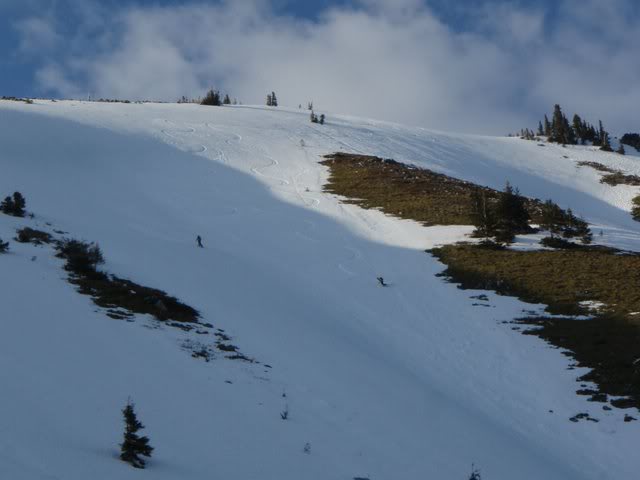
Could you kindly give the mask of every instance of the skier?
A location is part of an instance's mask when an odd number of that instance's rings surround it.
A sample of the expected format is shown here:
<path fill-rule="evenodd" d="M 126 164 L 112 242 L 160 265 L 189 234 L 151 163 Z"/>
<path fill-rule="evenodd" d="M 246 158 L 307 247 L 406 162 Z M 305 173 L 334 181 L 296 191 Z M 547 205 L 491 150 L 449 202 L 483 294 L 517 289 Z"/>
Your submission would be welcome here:
<path fill-rule="evenodd" d="M 200 235 L 197 235 L 196 242 L 197 240 L 197 246 L 201 248 L 203 248 L 202 240 Z"/>
<path fill-rule="evenodd" d="M 377 279 L 381 286 L 385 287 L 389 285 L 385 283 L 383 277 L 377 277 Z"/>

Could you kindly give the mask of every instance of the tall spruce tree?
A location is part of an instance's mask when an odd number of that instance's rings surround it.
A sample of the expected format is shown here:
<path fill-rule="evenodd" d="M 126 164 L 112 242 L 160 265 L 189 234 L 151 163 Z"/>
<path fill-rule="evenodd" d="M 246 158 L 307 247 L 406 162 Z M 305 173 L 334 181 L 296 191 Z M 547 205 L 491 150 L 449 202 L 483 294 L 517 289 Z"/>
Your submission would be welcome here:
<path fill-rule="evenodd" d="M 275 92 L 273 92 L 271 93 L 272 105 L 273 107 L 277 107 L 278 105 L 278 101 Z"/>
<path fill-rule="evenodd" d="M 225 94 L 225 96 L 223 102 L 224 105 L 229 105 L 231 104 L 231 100 L 228 94 Z"/>
<path fill-rule="evenodd" d="M 614 150 L 611 148 L 609 136 L 608 132 L 606 130 L 605 131 L 603 126 L 602 121 L 599 121 L 599 130 L 600 146 L 600 150 L 611 152 Z"/>
<path fill-rule="evenodd" d="M 538 125 L 537 135 L 539 136 L 543 136 L 544 134 L 544 130 L 541 120 Z"/>
<path fill-rule="evenodd" d="M 490 204 L 485 191 L 478 189 L 473 193 L 472 198 L 473 209 L 472 216 L 474 223 L 475 229 L 473 233 L 474 237 L 482 238 L 485 243 L 488 243 L 495 234 L 496 226 L 496 219 L 493 205 Z"/>
<path fill-rule="evenodd" d="M 529 215 L 526 209 L 524 198 L 519 194 L 519 190 L 513 188 L 508 181 L 500 197 L 495 209 L 496 220 L 495 237 L 497 242 L 508 244 L 513 242 L 516 234 L 521 233 L 526 233 L 531 231 L 529 224 Z"/>
<path fill-rule="evenodd" d="M 132 465 L 133 467 L 143 469 L 147 463 L 140 456 L 150 457 L 153 449 L 149 444 L 149 438 L 145 436 L 139 436 L 137 432 L 145 427 L 137 418 L 134 408 L 134 404 L 129 401 L 122 411 L 124 417 L 125 423 L 124 441 L 121 445 L 121 450 L 120 459 Z"/>
<path fill-rule="evenodd" d="M 544 120 L 544 134 L 545 136 L 550 137 L 551 135 L 551 124 L 546 114 L 545 113 Z"/>
<path fill-rule="evenodd" d="M 272 94 L 271 96 L 270 92 L 267 96 L 266 105 L 269 106 L 273 106 Z"/>

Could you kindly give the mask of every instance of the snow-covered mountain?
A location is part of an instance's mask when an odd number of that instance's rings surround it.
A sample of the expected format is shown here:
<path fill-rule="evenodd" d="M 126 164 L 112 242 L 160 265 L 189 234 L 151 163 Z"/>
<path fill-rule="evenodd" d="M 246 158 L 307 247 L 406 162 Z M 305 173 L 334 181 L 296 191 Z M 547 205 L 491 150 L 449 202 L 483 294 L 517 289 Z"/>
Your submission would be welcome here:
<path fill-rule="evenodd" d="M 60 261 L 49 247 L 12 242 L 10 253 L 0 256 L 2 331 L 0 338 L 0 479 L 240 479 L 467 479 L 473 462 L 487 479 L 633 479 L 640 465 L 636 451 L 640 422 L 624 423 L 619 412 L 609 412 L 575 394 L 578 370 L 567 370 L 569 360 L 560 352 L 501 323 L 538 307 L 490 294 L 491 308 L 474 308 L 470 293 L 435 276 L 444 268 L 423 249 L 463 239 L 472 227 L 427 227 L 340 202 L 338 197 L 321 192 L 329 172 L 319 162 L 323 155 L 338 151 L 371 154 L 406 162 L 499 189 L 509 180 L 525 195 L 552 200 L 579 213 L 603 233 L 597 242 L 640 251 L 640 226 L 628 213 L 638 188 L 601 184 L 599 173 L 576 162 L 593 161 L 640 176 L 639 157 L 603 153 L 589 147 L 564 147 L 515 139 L 448 134 L 368 120 L 328 115 L 324 126 L 310 124 L 307 111 L 253 107 L 207 107 L 185 104 L 120 104 L 36 101 L 33 105 L 0 101 L 0 195 L 21 191 L 34 218 L 0 217 L 0 239 L 9 240 L 22 225 L 99 243 L 106 257 L 105 270 L 178 297 L 201 312 L 202 320 L 222 329 L 254 363 L 227 359 L 221 351 L 209 362 L 192 357 L 187 345 L 210 343 L 212 336 L 182 331 L 141 315 L 132 322 L 112 319 L 68 283 Z M 120 410 L 131 396 L 155 450 L 146 470 L 139 471 L 116 459 L 123 429 Z M 597 412 L 600 422 L 571 423 L 566 419 L 581 411 Z M 382 275 L 394 287 L 379 289 L 375 277 Z M 196 248 L 196 235 L 201 235 L 205 249 Z"/>

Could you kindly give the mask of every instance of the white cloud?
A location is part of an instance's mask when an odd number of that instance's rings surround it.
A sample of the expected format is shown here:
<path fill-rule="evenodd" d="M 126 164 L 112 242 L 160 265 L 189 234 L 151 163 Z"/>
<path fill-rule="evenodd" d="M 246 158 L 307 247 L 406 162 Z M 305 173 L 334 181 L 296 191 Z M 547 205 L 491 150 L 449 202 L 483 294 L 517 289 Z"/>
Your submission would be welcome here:
<path fill-rule="evenodd" d="M 419 0 L 360 0 L 359 6 L 329 9 L 316 23 L 275 15 L 268 0 L 235 2 L 228 0 L 217 6 L 194 4 L 177 7 L 124 9 L 109 16 L 110 22 L 97 31 L 92 27 L 93 50 L 78 48 L 86 39 L 81 35 L 67 41 L 73 42 L 55 65 L 47 63 L 38 76 L 44 89 L 67 96 L 77 91 L 92 91 L 97 96 L 173 100 L 182 95 L 199 95 L 211 84 L 247 102 L 262 103 L 267 91 L 277 91 L 281 104 L 294 105 L 312 100 L 322 109 L 438 128 L 473 132 L 503 133 L 535 124 L 538 117 L 558 102 L 595 120 L 599 115 L 611 128 L 637 128 L 635 107 L 640 101 L 640 68 L 633 50 L 640 42 L 640 30 L 622 15 L 629 0 L 614 0 L 617 11 L 603 13 L 600 1 L 588 0 L 569 21 L 548 25 L 543 11 L 510 7 L 474 9 L 472 27 L 461 33 L 444 24 Z M 565 0 L 561 16 L 566 19 L 577 6 L 577 0 Z M 602 31 L 596 39 L 591 33 Z"/>
<path fill-rule="evenodd" d="M 20 36 L 19 52 L 23 54 L 39 54 L 46 53 L 56 48 L 61 40 L 61 36 L 57 33 L 52 19 L 40 17 L 29 17 L 15 22 L 14 27 L 18 32 Z"/>

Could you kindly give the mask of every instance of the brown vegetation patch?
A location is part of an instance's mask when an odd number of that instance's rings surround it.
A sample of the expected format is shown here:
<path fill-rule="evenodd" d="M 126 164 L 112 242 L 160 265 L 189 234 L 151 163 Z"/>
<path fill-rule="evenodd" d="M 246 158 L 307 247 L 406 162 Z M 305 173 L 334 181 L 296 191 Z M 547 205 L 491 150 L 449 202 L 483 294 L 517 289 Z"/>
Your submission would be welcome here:
<path fill-rule="evenodd" d="M 596 247 L 584 247 L 574 250 L 542 251 L 517 251 L 462 244 L 435 248 L 431 253 L 448 267 L 442 275 L 464 288 L 493 290 L 504 295 L 515 296 L 527 302 L 545 304 L 551 314 L 588 315 L 591 319 L 583 320 L 534 317 L 519 322 L 538 327 L 524 333 L 536 335 L 554 345 L 568 350 L 567 355 L 576 359 L 578 365 L 592 369 L 578 381 L 591 381 L 598 385 L 598 390 L 587 392 L 593 401 L 603 401 L 603 395 L 620 396 L 625 398 L 612 400 L 611 404 L 617 407 L 640 407 L 640 342 L 640 270 L 640 255 Z M 596 311 L 581 302 L 600 302 L 603 306 Z"/>
<path fill-rule="evenodd" d="M 424 169 L 377 157 L 343 153 L 336 153 L 326 156 L 322 164 L 328 166 L 330 170 L 329 182 L 324 188 L 327 192 L 347 197 L 344 203 L 354 204 L 364 208 L 379 209 L 387 214 L 402 218 L 416 220 L 427 226 L 432 225 L 471 225 L 474 221 L 472 217 L 474 209 L 473 196 L 479 191 L 484 192 L 489 203 L 497 200 L 503 193 L 495 190 Z M 536 199 L 526 199 L 526 208 L 533 221 L 539 221 L 542 203 Z"/>
<path fill-rule="evenodd" d="M 580 161 L 577 165 L 590 167 L 606 174 L 601 178 L 600 182 L 613 186 L 621 185 L 640 186 L 640 176 L 626 174 L 621 171 L 613 169 L 597 162 L 587 161 Z"/>

